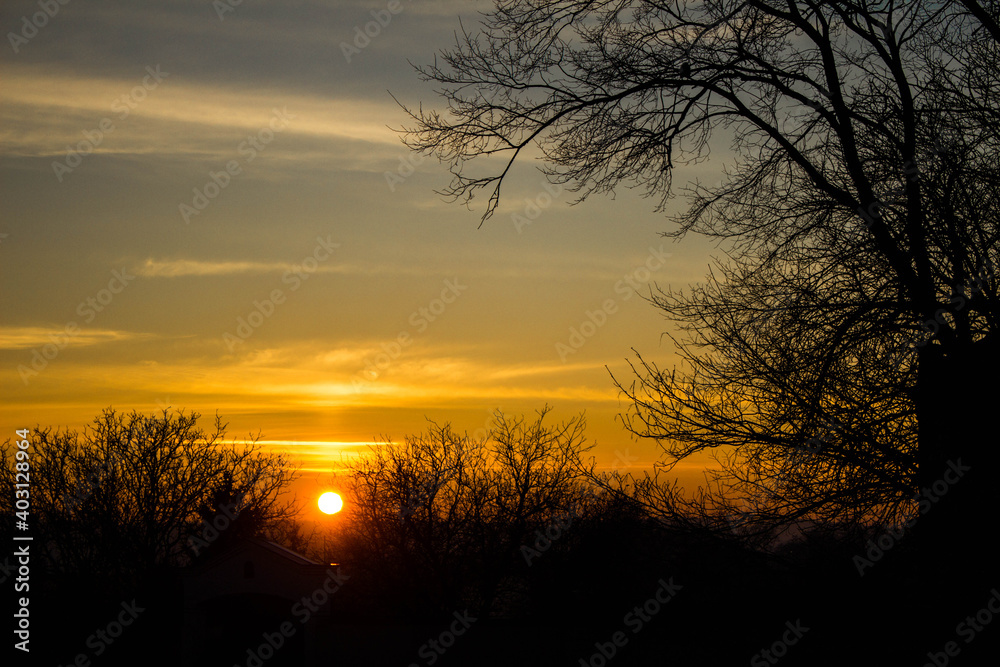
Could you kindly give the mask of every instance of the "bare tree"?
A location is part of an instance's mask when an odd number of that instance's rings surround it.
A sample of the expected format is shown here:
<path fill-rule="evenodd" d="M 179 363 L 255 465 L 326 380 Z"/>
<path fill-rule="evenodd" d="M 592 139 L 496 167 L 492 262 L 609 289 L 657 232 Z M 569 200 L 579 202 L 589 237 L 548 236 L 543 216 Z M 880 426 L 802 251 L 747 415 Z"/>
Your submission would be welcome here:
<path fill-rule="evenodd" d="M 916 373 L 909 359 L 908 339 L 867 315 L 873 303 L 887 297 L 862 269 L 851 281 L 834 273 L 839 265 L 801 263 L 798 267 L 744 266 L 732 262 L 721 265 L 708 283 L 686 292 L 662 292 L 651 300 L 679 324 L 680 333 L 672 336 L 683 358 L 683 369 L 663 370 L 639 356 L 634 382 L 617 385 L 631 400 L 631 409 L 623 416 L 626 427 L 639 436 L 658 439 L 669 456 L 665 468 L 699 451 L 715 451 L 721 468 L 709 474 L 713 493 L 692 503 L 675 496 L 666 508 L 716 522 L 718 528 L 746 537 L 774 538 L 781 530 L 808 522 L 828 525 L 885 525 L 900 522 L 917 508 L 913 500 L 917 469 L 915 413 L 912 400 Z M 850 324 L 838 328 L 829 324 L 834 317 Z"/>
<path fill-rule="evenodd" d="M 151 569 L 187 564 L 221 535 L 258 534 L 289 517 L 292 507 L 281 495 L 294 476 L 281 457 L 266 454 L 250 440 L 240 445 L 224 442 L 225 426 L 217 416 L 214 430 L 208 433 L 197 426 L 198 414 L 163 411 L 162 415 L 124 414 L 107 408 L 84 433 L 36 427 L 29 436 L 31 527 L 36 543 L 46 547 L 40 554 L 53 576 L 76 577 L 84 573 L 100 582 L 128 588 Z M 8 441 L 0 447 L 5 465 L 0 470 L 0 479 L 5 490 L 0 504 L 6 517 L 13 516 L 15 474 L 13 442 Z"/>
<path fill-rule="evenodd" d="M 533 532 L 585 500 L 583 455 L 586 451 L 583 416 L 552 425 L 543 422 L 551 408 L 545 407 L 533 421 L 496 412 L 490 435 L 480 439 L 457 433 L 447 424 L 432 423 L 425 433 L 405 437 L 403 443 L 384 442 L 373 446 L 369 455 L 350 465 L 344 481 L 351 502 L 344 531 L 346 556 L 355 567 L 370 570 L 374 580 L 381 582 L 392 597 L 448 613 L 462 603 L 489 614 L 505 576 L 525 568 L 520 547 L 533 541 Z"/>
<path fill-rule="evenodd" d="M 732 154 L 723 180 L 713 188 L 696 183 L 680 190 L 690 202 L 673 235 L 697 232 L 727 241 L 733 269 L 690 300 L 664 295 L 657 303 L 675 317 L 708 329 L 700 342 L 714 348 L 714 362 L 689 354 L 697 387 L 692 399 L 676 399 L 677 377 L 642 364 L 637 392 L 638 432 L 661 441 L 672 455 L 686 456 L 703 444 L 741 448 L 745 485 L 781 478 L 783 499 L 767 511 L 784 515 L 848 510 L 847 491 L 858 492 L 857 508 L 889 518 L 913 492 L 933 484 L 956 460 L 972 470 L 922 525 L 937 525 L 932 541 L 958 553 L 973 554 L 984 522 L 994 527 L 988 478 L 999 462 L 985 393 L 968 393 L 983 371 L 998 369 L 998 188 L 996 2 L 813 2 L 797 0 L 725 0 L 705 2 L 503 0 L 485 15 L 477 33 L 463 31 L 455 47 L 420 73 L 440 86 L 449 114 L 415 109 L 405 140 L 413 149 L 432 152 L 451 165 L 454 178 L 444 194 L 467 201 L 484 188 L 490 193 L 483 220 L 499 206 L 501 184 L 519 156 L 534 145 L 543 152 L 548 176 L 586 197 L 625 185 L 640 188 L 664 210 L 673 194 L 675 170 L 706 159 L 724 136 Z M 799 472 L 777 476 L 803 441 L 827 432 L 832 443 Z M 499 171 L 474 173 L 474 157 L 505 156 Z M 778 292 L 792 284 L 799 306 L 785 309 Z M 825 499 L 801 487 L 806 478 L 827 494 Z M 812 327 L 819 341 L 795 342 Z M 691 312 L 708 305 L 704 318 Z"/>

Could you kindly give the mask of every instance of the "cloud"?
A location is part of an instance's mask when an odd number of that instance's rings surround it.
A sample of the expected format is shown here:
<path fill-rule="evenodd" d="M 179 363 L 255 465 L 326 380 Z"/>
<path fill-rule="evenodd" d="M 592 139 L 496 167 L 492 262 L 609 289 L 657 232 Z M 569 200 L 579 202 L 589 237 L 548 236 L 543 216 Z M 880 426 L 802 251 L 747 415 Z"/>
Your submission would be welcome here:
<path fill-rule="evenodd" d="M 163 260 L 148 258 L 141 264 L 129 270 L 146 278 L 173 278 L 193 276 L 218 276 L 276 274 L 288 272 L 300 272 L 304 270 L 302 264 L 274 261 L 177 259 Z M 389 274 L 400 275 L 435 276 L 440 274 L 440 270 L 435 268 L 415 265 L 406 266 L 378 263 L 349 263 L 329 264 L 325 263 L 305 270 L 308 274 L 317 273 L 352 275 L 384 276 Z"/>
<path fill-rule="evenodd" d="M 588 259 L 579 253 L 564 250 L 559 253 L 540 250 L 522 252 L 518 255 L 510 254 L 505 264 L 485 266 L 474 257 L 450 257 L 451 266 L 445 272 L 439 265 L 430 265 L 401 257 L 395 261 L 344 262 L 320 264 L 308 273 L 315 273 L 364 276 L 444 276 L 450 273 L 493 279 L 519 280 L 543 280 L 569 282 L 590 281 L 606 285 L 609 290 L 618 285 L 620 289 L 632 289 L 631 284 L 645 289 L 645 284 L 633 282 L 623 286 L 617 284 L 630 275 L 643 263 L 638 260 L 631 264 L 611 259 Z M 130 272 L 149 278 L 164 278 L 278 274 L 302 269 L 301 262 L 226 259 L 156 258 L 150 257 L 130 266 Z"/>
<path fill-rule="evenodd" d="M 68 146 L 75 146 L 96 133 L 102 121 L 113 126 L 92 149 L 97 154 L 131 153 L 218 159 L 236 159 L 238 146 L 249 137 L 270 131 L 271 120 L 279 111 L 290 119 L 277 136 L 311 140 L 346 141 L 400 149 L 399 137 L 387 126 L 399 126 L 403 114 L 390 99 L 380 103 L 361 99 L 323 97 L 272 88 L 227 88 L 185 79 L 181 73 L 162 63 L 147 63 L 151 71 L 159 67 L 161 80 L 154 88 L 147 69 L 138 67 L 133 78 L 114 78 L 70 76 L 41 67 L 14 65 L 5 70 L 5 103 L 0 109 L 0 145 L 9 156 L 38 157 L 65 155 Z"/>
<path fill-rule="evenodd" d="M 290 271 L 300 270 L 302 266 L 297 266 L 291 263 L 250 261 L 212 261 L 181 259 L 169 260 L 147 259 L 144 264 L 132 270 L 143 277 L 152 277 L 171 278 L 191 276 L 220 276 L 229 275 L 283 273 Z M 351 269 L 347 266 L 322 264 L 311 270 L 310 273 L 351 273 Z"/>
<path fill-rule="evenodd" d="M 49 344 L 55 341 L 65 341 L 69 337 L 73 346 L 87 346 L 155 337 L 154 334 L 102 329 L 81 329 L 75 333 L 68 334 L 66 330 L 55 327 L 23 327 L 9 326 L 0 328 L 0 350 L 12 350 L 29 349 Z"/>

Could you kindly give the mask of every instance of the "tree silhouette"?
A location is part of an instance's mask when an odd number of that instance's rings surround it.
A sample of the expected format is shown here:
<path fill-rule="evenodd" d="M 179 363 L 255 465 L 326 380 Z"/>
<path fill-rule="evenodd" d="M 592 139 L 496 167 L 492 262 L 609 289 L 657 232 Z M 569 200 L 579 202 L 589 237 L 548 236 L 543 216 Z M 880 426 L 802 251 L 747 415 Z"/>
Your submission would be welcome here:
<path fill-rule="evenodd" d="M 916 420 L 912 397 L 917 373 L 906 354 L 907 336 L 866 315 L 884 287 L 860 255 L 847 276 L 844 264 L 770 261 L 758 267 L 731 261 L 720 265 L 706 284 L 687 291 L 664 291 L 651 301 L 677 322 L 681 333 L 672 336 L 682 356 L 683 370 L 664 370 L 638 356 L 635 382 L 617 385 L 631 400 L 631 408 L 623 417 L 627 428 L 639 436 L 658 439 L 670 459 L 667 468 L 698 451 L 714 450 L 722 467 L 710 473 L 712 493 L 687 501 L 675 493 L 659 503 L 660 509 L 697 517 L 722 530 L 766 543 L 785 529 L 808 522 L 829 526 L 882 526 L 900 522 L 916 510 Z M 828 324 L 835 317 L 845 322 L 840 328 Z"/>
<path fill-rule="evenodd" d="M 806 440 L 830 431 L 823 422 L 845 426 L 801 474 L 784 474 L 782 514 L 857 508 L 890 517 L 911 492 L 933 485 L 955 460 L 972 470 L 922 522 L 929 572 L 977 570 L 958 566 L 968 556 L 984 569 L 982 536 L 995 530 L 989 487 L 998 462 L 987 394 L 969 390 L 999 365 L 996 273 L 998 253 L 997 4 L 966 2 L 879 3 L 784 1 L 652 2 L 647 0 L 536 2 L 509 0 L 485 14 L 479 32 L 463 31 L 455 47 L 420 74 L 439 84 L 450 113 L 415 110 L 405 140 L 413 149 L 433 153 L 451 165 L 453 180 L 443 194 L 467 201 L 483 188 L 490 192 L 483 220 L 497 209 L 503 180 L 523 151 L 535 144 L 544 155 L 547 176 L 585 197 L 627 185 L 641 188 L 663 211 L 674 194 L 674 170 L 706 159 L 722 135 L 732 152 L 723 181 L 711 188 L 697 182 L 681 190 L 691 205 L 675 218 L 678 236 L 692 231 L 726 241 L 735 265 L 722 282 L 688 300 L 663 296 L 657 304 L 684 321 L 707 327 L 704 343 L 738 348 L 717 351 L 716 361 L 694 361 L 694 406 L 674 403 L 676 377 L 643 364 L 637 404 L 639 432 L 663 441 L 671 453 L 683 456 L 697 450 L 700 437 L 709 445 L 753 445 L 742 454 L 751 484 L 775 475 Z M 507 157 L 498 172 L 474 173 L 472 158 L 495 155 Z M 770 322 L 791 329 L 762 331 L 759 313 L 778 307 Z M 794 308 L 780 307 L 779 291 L 787 287 L 801 297 Z M 817 480 L 826 501 L 797 481 Z M 707 304 L 714 309 L 699 320 L 691 309 Z M 758 413 L 752 400 L 772 401 Z M 822 332 L 799 343 L 807 330 Z"/>
<path fill-rule="evenodd" d="M 371 454 L 350 465 L 344 483 L 351 501 L 343 527 L 345 560 L 371 575 L 371 580 L 381 587 L 385 598 L 402 602 L 408 611 L 451 612 L 462 604 L 487 615 L 493 608 L 505 577 L 525 572 L 522 547 L 535 539 L 534 532 L 585 501 L 583 453 L 589 449 L 584 440 L 583 416 L 550 426 L 544 420 L 551 408 L 545 407 L 533 421 L 496 412 L 489 436 L 474 438 L 433 422 L 425 433 L 407 436 L 397 445 L 388 440 L 371 448 Z"/>
<path fill-rule="evenodd" d="M 214 431 L 206 432 L 197 426 L 198 414 L 163 411 L 162 415 L 124 414 L 108 408 L 83 433 L 36 427 L 30 435 L 32 532 L 36 544 L 45 547 L 37 555 L 55 585 L 80 579 L 83 575 L 98 588 L 132 595 L 143 577 L 156 570 L 188 564 L 213 543 L 227 535 L 258 534 L 290 516 L 291 504 L 279 496 L 294 476 L 281 457 L 267 455 L 251 442 L 233 446 L 224 442 L 225 426 L 217 416 Z M 12 517 L 15 479 L 14 446 L 9 440 L 0 447 L 5 465 L 1 469 L 4 517 Z"/>

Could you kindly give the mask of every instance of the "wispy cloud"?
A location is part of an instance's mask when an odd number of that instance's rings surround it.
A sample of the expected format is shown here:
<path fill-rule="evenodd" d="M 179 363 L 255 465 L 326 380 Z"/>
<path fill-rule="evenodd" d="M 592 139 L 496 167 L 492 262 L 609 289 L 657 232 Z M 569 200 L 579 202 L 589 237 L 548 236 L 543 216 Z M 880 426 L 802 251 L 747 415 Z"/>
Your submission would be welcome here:
<path fill-rule="evenodd" d="M 192 276 L 220 276 L 266 274 L 279 274 L 304 270 L 302 265 L 291 262 L 239 260 L 210 260 L 176 259 L 163 260 L 149 258 L 134 267 L 130 270 L 146 278 L 172 278 Z M 441 273 L 439 269 L 425 266 L 378 263 L 347 263 L 329 264 L 325 263 L 308 269 L 308 273 L 381 276 L 390 275 L 436 276 Z"/>
<path fill-rule="evenodd" d="M 66 330 L 58 327 L 23 327 L 9 326 L 0 328 L 0 349 L 7 350 L 28 349 L 52 343 L 56 341 L 65 341 L 68 335 Z M 155 337 L 154 334 L 102 329 L 81 329 L 71 334 L 72 346 L 85 346 Z"/>
<path fill-rule="evenodd" d="M 147 71 L 139 66 L 133 78 L 108 78 L 69 76 L 40 67 L 12 66 L 5 71 L 5 103 L 0 109 L 0 144 L 9 155 L 44 157 L 65 154 L 67 145 L 74 145 L 84 139 L 83 131 L 94 131 L 105 118 L 115 127 L 95 148 L 94 153 L 129 153 L 205 157 L 206 145 L 223 157 L 232 157 L 241 135 L 266 129 L 274 108 L 286 110 L 291 119 L 282 135 L 313 139 L 346 140 L 399 148 L 399 138 L 388 126 L 400 125 L 401 112 L 390 99 L 380 102 L 358 99 L 321 97 L 288 90 L 227 88 L 186 80 L 166 63 L 148 63 L 152 67 L 159 65 L 165 77 L 154 89 L 129 97 L 142 83 Z"/>
<path fill-rule="evenodd" d="M 223 276 L 228 275 L 282 273 L 302 269 L 292 263 L 249 261 L 212 261 L 183 259 L 167 260 L 147 259 L 144 263 L 132 270 L 144 277 L 161 277 L 170 278 L 190 276 Z M 313 268 L 309 273 L 352 273 L 352 268 L 342 265 L 324 265 Z"/>
<path fill-rule="evenodd" d="M 610 289 L 634 271 L 634 266 L 642 266 L 638 259 L 634 265 L 606 260 L 585 261 L 573 252 L 540 254 L 529 251 L 518 256 L 512 256 L 506 265 L 484 265 L 475 258 L 463 257 L 449 258 L 450 268 L 444 269 L 439 265 L 430 265 L 401 258 L 395 261 L 384 261 L 324 263 L 308 273 L 375 276 L 437 276 L 451 273 L 495 279 L 573 281 L 587 280 L 604 284 Z M 131 264 L 130 271 L 147 278 L 173 278 L 191 276 L 222 276 L 264 274 L 279 274 L 289 271 L 301 270 L 301 265 L 294 262 L 230 259 L 150 258 Z M 634 283 L 618 285 L 619 289 L 631 289 Z"/>

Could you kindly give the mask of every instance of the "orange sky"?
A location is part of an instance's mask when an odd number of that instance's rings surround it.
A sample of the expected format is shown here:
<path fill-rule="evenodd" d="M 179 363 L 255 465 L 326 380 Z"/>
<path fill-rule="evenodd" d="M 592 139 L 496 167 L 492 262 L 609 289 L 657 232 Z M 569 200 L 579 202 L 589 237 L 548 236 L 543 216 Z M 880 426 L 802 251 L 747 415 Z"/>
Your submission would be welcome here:
<path fill-rule="evenodd" d="M 220 21 L 209 7 L 154 2 L 144 11 L 121 1 L 68 6 L 17 53 L 3 52 L 0 97 L 0 344 L 3 432 L 35 425 L 80 428 L 107 407 L 148 412 L 169 406 L 224 416 L 234 437 L 260 432 L 262 439 L 296 455 L 310 475 L 334 468 L 341 455 L 384 435 L 397 440 L 424 429 L 427 417 L 471 432 L 483 427 L 493 409 L 529 414 L 549 403 L 557 420 L 585 412 L 599 465 L 647 469 L 660 455 L 654 443 L 633 441 L 615 418 L 624 409 L 608 370 L 626 382 L 632 347 L 662 366 L 674 363 L 662 315 L 641 297 L 653 287 L 685 286 L 705 275 L 713 249 L 701 239 L 665 242 L 666 216 L 629 191 L 572 205 L 573 195 L 547 185 L 528 155 L 506 182 L 500 212 L 479 229 L 480 206 L 469 210 L 433 194 L 449 181 L 445 166 L 411 157 L 391 129 L 407 121 L 386 90 L 409 104 L 437 105 L 432 88 L 419 82 L 406 61 L 425 62 L 449 44 L 459 13 L 470 14 L 476 3 L 430 2 L 408 6 L 367 49 L 347 60 L 338 46 L 369 13 L 364 2 L 248 4 Z M 720 164 L 708 163 L 676 176 L 718 181 Z M 4 26 L 17 23 L 28 4 L 4 3 Z M 701 461 L 680 470 L 696 483 Z"/>

